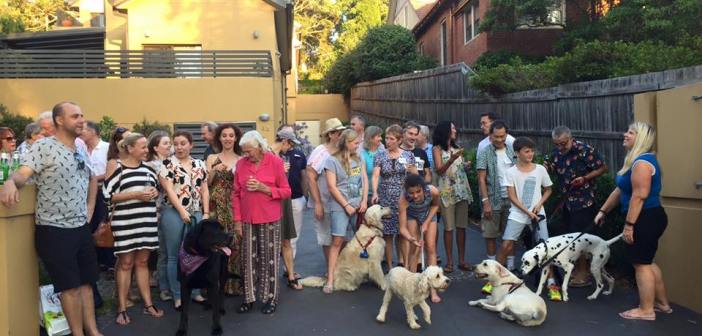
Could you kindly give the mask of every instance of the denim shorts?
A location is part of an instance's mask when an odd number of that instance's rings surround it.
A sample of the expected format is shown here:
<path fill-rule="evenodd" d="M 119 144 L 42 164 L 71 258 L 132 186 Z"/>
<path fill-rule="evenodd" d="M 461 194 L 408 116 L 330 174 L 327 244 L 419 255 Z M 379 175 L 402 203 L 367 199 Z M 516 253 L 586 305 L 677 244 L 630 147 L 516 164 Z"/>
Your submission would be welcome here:
<path fill-rule="evenodd" d="M 356 215 L 352 216 L 348 216 L 344 211 L 332 211 L 329 213 L 331 222 L 331 235 L 338 237 L 345 237 L 347 234 L 347 230 L 350 224 L 355 222 Z"/>

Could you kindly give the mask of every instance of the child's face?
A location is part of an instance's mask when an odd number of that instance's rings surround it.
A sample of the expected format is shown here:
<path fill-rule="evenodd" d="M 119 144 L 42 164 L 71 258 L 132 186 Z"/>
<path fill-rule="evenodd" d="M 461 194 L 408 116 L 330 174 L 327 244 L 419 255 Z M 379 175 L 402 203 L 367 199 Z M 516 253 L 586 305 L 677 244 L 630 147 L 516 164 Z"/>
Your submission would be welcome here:
<path fill-rule="evenodd" d="M 534 149 L 526 147 L 524 147 L 517 152 L 517 156 L 520 162 L 526 163 L 530 163 L 533 161 L 534 155 L 535 154 Z"/>
<path fill-rule="evenodd" d="M 419 203 L 424 201 L 424 195 L 423 188 L 420 186 L 415 186 L 406 189 L 407 193 L 410 197 L 415 203 Z"/>

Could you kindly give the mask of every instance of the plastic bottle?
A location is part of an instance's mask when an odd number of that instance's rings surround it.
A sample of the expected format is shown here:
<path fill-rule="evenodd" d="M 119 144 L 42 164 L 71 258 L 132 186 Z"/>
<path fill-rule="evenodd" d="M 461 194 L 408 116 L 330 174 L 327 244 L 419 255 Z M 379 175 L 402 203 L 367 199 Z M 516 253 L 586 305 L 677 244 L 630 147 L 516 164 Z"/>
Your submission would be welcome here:
<path fill-rule="evenodd" d="M 12 157 L 12 162 L 11 171 L 13 172 L 18 170 L 20 166 L 20 158 L 19 151 L 14 151 Z"/>

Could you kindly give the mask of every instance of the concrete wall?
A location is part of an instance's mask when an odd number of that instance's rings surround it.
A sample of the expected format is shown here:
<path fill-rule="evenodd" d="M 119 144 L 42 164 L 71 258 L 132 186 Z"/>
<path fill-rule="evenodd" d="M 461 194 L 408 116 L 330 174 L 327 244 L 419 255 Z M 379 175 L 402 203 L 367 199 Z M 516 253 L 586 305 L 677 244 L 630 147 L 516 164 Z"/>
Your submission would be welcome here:
<path fill-rule="evenodd" d="M 702 101 L 695 101 L 690 98 L 702 94 L 702 83 L 683 87 L 635 96 L 634 105 L 635 119 L 655 124 L 658 132 L 657 143 L 657 151 L 663 173 L 662 201 L 668 215 L 669 222 L 666 231 L 660 241 L 656 261 L 662 270 L 667 289 L 671 300 L 702 313 L 702 291 L 698 290 L 698 281 L 702 276 L 702 270 L 699 266 L 699 257 L 702 253 L 702 246 L 696 240 L 702 235 L 702 226 L 699 221 L 702 216 L 702 189 L 695 188 L 695 182 L 702 182 L 702 158 L 699 154 L 701 147 L 695 137 L 702 122 Z M 681 145 L 687 147 L 681 153 Z"/>
<path fill-rule="evenodd" d="M 288 98 L 288 114 L 290 123 L 294 122 L 303 127 L 299 132 L 301 137 L 306 138 L 314 145 L 318 145 L 320 138 L 319 136 L 326 120 L 332 118 L 337 118 L 343 121 L 349 121 L 349 107 L 341 94 L 321 94 L 317 95 L 297 95 L 295 99 Z"/>
<path fill-rule="evenodd" d="M 74 101 L 80 105 L 87 119 L 99 121 L 103 116 L 110 116 L 118 123 L 128 125 L 138 122 L 145 118 L 163 123 L 201 122 L 206 120 L 248 122 L 256 121 L 258 130 L 266 137 L 272 137 L 275 129 L 282 121 L 280 80 L 275 78 L 256 78 L 236 77 L 232 78 L 169 79 L 150 79 L 136 78 L 112 80 L 108 79 L 26 79 L 0 80 L 0 102 L 13 112 L 32 117 L 36 116 L 43 111 L 50 110 L 55 103 L 65 100 Z M 257 119 L 263 113 L 271 115 L 271 121 L 263 122 Z"/>
<path fill-rule="evenodd" d="M 203 50 L 277 50 L 274 20 L 274 8 L 262 0 L 239 0 L 233 1 L 211 0 L 161 0 L 157 1 L 135 0 L 121 5 L 118 9 L 126 9 L 129 13 L 124 15 L 108 6 L 106 12 L 106 40 L 111 41 L 125 41 L 117 44 L 124 49 L 139 50 L 145 45 L 162 44 L 186 44 L 201 45 Z"/>

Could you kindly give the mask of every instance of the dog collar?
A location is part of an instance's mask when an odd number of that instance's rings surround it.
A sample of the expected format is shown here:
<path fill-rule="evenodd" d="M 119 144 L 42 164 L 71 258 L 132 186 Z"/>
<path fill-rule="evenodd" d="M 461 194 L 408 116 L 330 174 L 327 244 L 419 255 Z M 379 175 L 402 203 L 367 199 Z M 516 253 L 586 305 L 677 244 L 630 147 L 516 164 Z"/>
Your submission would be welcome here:
<path fill-rule="evenodd" d="M 375 235 L 371 237 L 365 245 L 362 243 L 358 237 L 359 236 L 355 236 L 355 238 L 358 243 L 362 249 L 363 250 L 361 254 L 360 255 L 361 258 L 368 258 L 368 256 L 367 247 L 370 246 L 376 237 Z"/>

